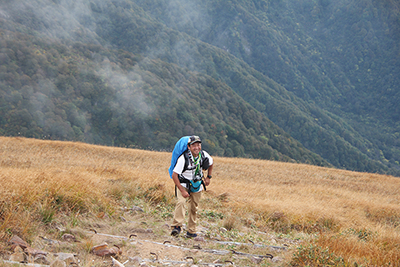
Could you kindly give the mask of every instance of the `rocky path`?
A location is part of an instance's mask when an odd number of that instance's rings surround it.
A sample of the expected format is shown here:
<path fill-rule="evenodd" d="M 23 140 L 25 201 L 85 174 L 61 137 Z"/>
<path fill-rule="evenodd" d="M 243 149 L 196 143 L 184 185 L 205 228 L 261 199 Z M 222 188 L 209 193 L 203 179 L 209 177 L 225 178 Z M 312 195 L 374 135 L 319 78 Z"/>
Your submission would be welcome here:
<path fill-rule="evenodd" d="M 243 266 L 281 266 L 296 241 L 261 232 L 248 234 L 236 230 L 234 235 L 222 227 L 218 227 L 216 222 L 204 222 L 199 228 L 199 236 L 190 240 L 183 235 L 176 237 L 170 236 L 170 227 L 166 222 L 147 215 L 143 212 L 125 212 L 123 219 L 100 218 L 83 220 L 78 227 L 66 229 L 63 225 L 52 225 L 46 234 L 53 237 L 38 236 L 30 245 L 16 234 L 10 237 L 8 250 L 3 253 L 3 266 L 42 266 L 60 267 L 75 266 L 105 266 L 131 267 L 136 266 L 228 266 L 232 265 Z"/>

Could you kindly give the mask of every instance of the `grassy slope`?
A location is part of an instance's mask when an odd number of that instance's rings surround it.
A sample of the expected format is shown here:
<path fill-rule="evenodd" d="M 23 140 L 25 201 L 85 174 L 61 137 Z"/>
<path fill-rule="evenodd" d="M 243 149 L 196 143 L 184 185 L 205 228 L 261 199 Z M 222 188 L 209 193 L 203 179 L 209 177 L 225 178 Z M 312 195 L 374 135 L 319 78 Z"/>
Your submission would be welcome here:
<path fill-rule="evenodd" d="M 302 265 L 319 263 L 323 261 L 377 265 L 389 265 L 399 261 L 400 191 L 400 179 L 389 176 L 352 172 L 306 165 L 257 160 L 216 157 L 212 183 L 202 201 L 199 223 L 206 239 L 201 244 L 202 248 L 232 249 L 254 254 L 271 253 L 279 258 L 278 263 L 263 259 L 262 264 L 281 266 L 289 263 Z M 193 246 L 194 242 L 181 237 L 177 239 L 171 238 L 166 224 L 170 223 L 173 209 L 173 185 L 167 173 L 170 157 L 169 153 L 96 146 L 79 143 L 0 137 L 0 147 L 1 215 L 0 219 L 1 251 L 4 259 L 11 253 L 6 242 L 14 233 L 28 241 L 34 247 L 50 251 L 72 251 L 78 254 L 83 266 L 88 266 L 93 259 L 100 267 L 104 260 L 88 253 L 92 246 L 104 241 L 120 245 L 123 250 L 121 261 L 133 256 L 150 257 L 151 247 L 147 248 L 143 240 L 158 241 L 168 240 L 178 245 Z M 268 248 L 254 249 L 245 246 L 217 245 L 212 241 L 216 238 L 220 240 L 248 243 L 248 239 L 268 245 L 290 245 L 286 252 L 272 251 Z M 81 241 L 71 246 L 45 246 L 38 235 L 59 239 L 63 231 L 75 233 Z M 98 232 L 127 236 L 139 228 L 152 229 L 152 233 L 139 235 L 134 243 L 125 240 L 103 239 L 88 232 L 90 228 L 96 228 Z M 251 259 L 244 257 L 221 256 L 204 253 L 196 253 L 195 261 L 211 262 L 219 260 L 233 259 L 237 265 L 257 265 Z M 180 260 L 188 253 L 172 249 L 167 251 L 160 248 L 160 256 L 175 260 Z M 122 207 L 142 206 L 144 213 L 122 212 Z M 220 231 L 223 226 L 230 231 Z"/>

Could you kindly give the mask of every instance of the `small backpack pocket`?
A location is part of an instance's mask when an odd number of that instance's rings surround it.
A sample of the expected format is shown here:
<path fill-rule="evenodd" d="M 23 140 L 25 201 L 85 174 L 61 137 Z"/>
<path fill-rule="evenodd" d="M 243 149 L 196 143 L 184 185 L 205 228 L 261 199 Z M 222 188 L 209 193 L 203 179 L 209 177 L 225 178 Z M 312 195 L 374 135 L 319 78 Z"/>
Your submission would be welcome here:
<path fill-rule="evenodd" d="M 190 192 L 198 192 L 200 189 L 202 184 L 202 180 L 199 180 L 195 181 L 191 180 L 190 183 Z"/>

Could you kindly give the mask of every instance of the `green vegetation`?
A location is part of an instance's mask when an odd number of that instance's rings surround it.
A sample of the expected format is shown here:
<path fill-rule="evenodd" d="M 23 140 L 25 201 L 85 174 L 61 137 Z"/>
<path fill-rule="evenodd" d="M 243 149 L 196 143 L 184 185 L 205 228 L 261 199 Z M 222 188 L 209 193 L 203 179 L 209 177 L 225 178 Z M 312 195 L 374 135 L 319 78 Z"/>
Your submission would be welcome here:
<path fill-rule="evenodd" d="M 299 246 L 296 251 L 292 260 L 291 266 L 346 266 L 345 262 L 342 258 L 337 256 L 333 253 L 330 253 L 328 248 L 324 249 L 315 246 L 311 244 L 307 246 Z"/>
<path fill-rule="evenodd" d="M 398 25 L 399 5 L 392 1 L 381 2 L 364 0 L 357 4 L 340 1 L 239 1 L 166 1 L 162 0 L 142 1 L 47 1 L 22 1 L 17 5 L 11 1 L 5 1 L 0 6 L 0 135 L 79 141 L 97 144 L 169 151 L 181 136 L 195 133 L 203 136 L 205 149 L 216 156 L 245 157 L 298 162 L 366 172 L 378 172 L 400 176 L 399 101 L 399 68 L 397 61 L 399 37 Z"/>

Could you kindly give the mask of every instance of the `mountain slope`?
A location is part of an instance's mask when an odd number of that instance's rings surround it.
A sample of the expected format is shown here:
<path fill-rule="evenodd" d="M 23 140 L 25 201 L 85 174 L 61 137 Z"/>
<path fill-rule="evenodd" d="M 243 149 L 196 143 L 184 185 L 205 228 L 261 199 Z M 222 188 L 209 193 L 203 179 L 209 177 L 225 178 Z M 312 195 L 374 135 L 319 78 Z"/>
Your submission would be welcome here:
<path fill-rule="evenodd" d="M 159 149 L 170 149 L 180 135 L 197 132 L 209 140 L 207 148 L 218 155 L 255 157 L 303 162 L 334 166 L 362 171 L 397 172 L 378 162 L 379 158 L 372 154 L 380 148 L 356 129 L 351 122 L 328 109 L 324 110 L 319 103 L 287 90 L 292 88 L 258 67 L 252 62 L 224 47 L 218 48 L 202 41 L 208 41 L 198 24 L 183 30 L 185 24 L 174 26 L 161 16 L 166 9 L 157 1 L 55 1 L 32 1 L 16 4 L 11 2 L 3 3 L 1 27 L 9 38 L 3 50 L 3 79 L 2 128 L 3 134 L 34 136 L 51 135 L 56 138 L 114 145 Z M 211 17 L 222 24 L 209 24 L 216 32 L 229 24 L 228 15 L 233 15 L 231 21 L 243 13 L 250 18 L 260 19 L 251 12 L 255 5 L 241 6 L 236 3 L 229 6 L 207 1 L 203 3 L 191 2 L 184 3 L 180 18 L 188 18 Z M 282 31 L 275 32 L 276 25 L 269 28 L 262 24 L 265 31 L 278 41 L 284 41 Z M 322 156 L 325 160 L 309 151 L 268 120 L 269 118 L 309 149 Z M 201 8 L 199 12 L 184 16 L 191 4 Z M 266 69 L 272 69 L 283 75 L 287 71 L 278 64 Z M 252 24 L 241 21 L 241 28 Z M 248 106 L 244 100 L 254 107 L 258 112 Z M 26 57 L 18 57 L 18 50 Z M 280 81 L 285 87 L 278 84 L 274 80 Z M 14 49 L 15 41 L 20 47 Z M 31 36 L 37 37 L 32 43 Z M 211 14 L 219 14 L 219 19 Z"/>
<path fill-rule="evenodd" d="M 400 7 L 396 1 L 360 1 L 356 4 L 350 1 L 231 1 L 229 6 L 219 1 L 157 1 L 139 1 L 145 10 L 160 21 L 173 28 L 187 33 L 206 42 L 219 47 L 240 58 L 256 69 L 279 83 L 302 99 L 326 111 L 317 116 L 319 126 L 330 134 L 316 137 L 318 144 L 312 141 L 315 137 L 301 135 L 302 129 L 291 120 L 267 114 L 269 118 L 309 148 L 334 162 L 339 160 L 336 153 L 328 148 L 321 148 L 320 144 L 336 135 L 344 139 L 364 156 L 381 161 L 389 166 L 398 168 L 400 158 L 398 124 L 400 93 L 397 85 L 400 69 L 398 63 L 399 40 L 400 35 L 398 18 Z M 348 124 L 344 127 L 337 127 L 332 131 L 332 124 Z M 237 92 L 244 90 L 229 83 Z M 314 126 L 307 131 L 314 132 Z M 338 164 L 343 164 L 349 161 L 345 160 Z"/>
<path fill-rule="evenodd" d="M 320 157 L 309 151 L 245 102 L 225 84 L 217 81 L 208 76 L 184 70 L 172 64 L 140 57 L 128 52 L 105 49 L 98 45 L 75 43 L 62 44 L 20 33 L 1 31 L 8 38 L 3 41 L 3 55 L 8 64 L 4 64 L 2 75 L 1 122 L 3 135 L 20 135 L 29 137 L 74 140 L 118 146 L 138 147 L 150 149 L 170 149 L 179 137 L 196 132 L 204 139 L 204 148 L 216 155 L 237 156 L 303 162 L 326 166 L 330 165 Z"/>

